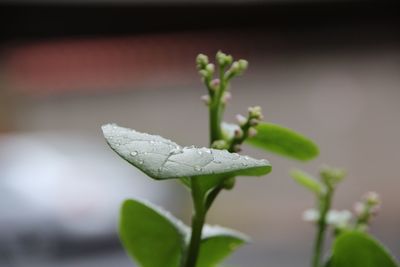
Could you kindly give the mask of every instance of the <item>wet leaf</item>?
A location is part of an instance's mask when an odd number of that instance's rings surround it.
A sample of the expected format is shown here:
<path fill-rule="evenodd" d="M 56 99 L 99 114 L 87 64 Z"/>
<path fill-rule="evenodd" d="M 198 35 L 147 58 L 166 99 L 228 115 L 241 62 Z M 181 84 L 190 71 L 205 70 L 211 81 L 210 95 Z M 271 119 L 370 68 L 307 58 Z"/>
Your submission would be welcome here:
<path fill-rule="evenodd" d="M 152 178 L 159 180 L 164 179 L 193 177 L 195 176 L 212 177 L 216 177 L 220 175 L 227 176 L 235 176 L 239 175 L 250 176 L 260 176 L 270 172 L 271 166 L 267 160 L 258 160 L 250 157 L 228 152 L 229 151 L 205 148 L 187 147 L 182 147 L 172 141 L 157 135 L 151 135 L 115 125 L 109 124 L 102 127 L 103 133 L 109 145 L 117 154 Z"/>

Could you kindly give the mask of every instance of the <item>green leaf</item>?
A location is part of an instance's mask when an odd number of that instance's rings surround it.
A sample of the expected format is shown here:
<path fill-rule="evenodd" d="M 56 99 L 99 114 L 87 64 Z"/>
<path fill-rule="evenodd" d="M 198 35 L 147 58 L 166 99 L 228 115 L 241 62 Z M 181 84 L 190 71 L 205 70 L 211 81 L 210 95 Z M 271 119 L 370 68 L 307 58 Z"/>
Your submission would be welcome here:
<path fill-rule="evenodd" d="M 229 229 L 218 226 L 212 226 L 206 225 L 203 229 L 202 240 L 198 262 L 195 267 L 214 267 L 240 246 L 245 243 L 249 241 L 249 238 L 243 234 L 239 232 Z"/>
<path fill-rule="evenodd" d="M 141 267 L 178 267 L 182 256 L 182 252 L 185 247 L 185 240 L 189 230 L 186 226 L 164 210 L 151 204 L 134 200 L 126 200 L 123 204 L 121 211 L 119 230 L 120 237 L 124 247 L 128 254 L 136 260 Z"/>
<path fill-rule="evenodd" d="M 365 233 L 354 231 L 339 235 L 334 244 L 333 253 L 331 258 L 330 267 L 397 267 L 398 265 L 395 260 L 381 244 L 370 236 Z"/>
<path fill-rule="evenodd" d="M 318 156 L 319 150 L 316 144 L 311 140 L 303 135 L 292 130 L 288 128 L 283 127 L 276 124 L 268 123 L 260 123 L 257 127 L 256 125 L 257 134 L 253 137 L 247 139 L 246 142 L 249 144 L 259 148 L 285 156 L 291 158 L 303 161 L 310 160 Z"/>
<path fill-rule="evenodd" d="M 299 184 L 316 194 L 319 195 L 323 192 L 323 185 L 311 176 L 308 174 L 302 171 L 298 170 L 295 170 L 290 172 L 291 177 Z"/>
<path fill-rule="evenodd" d="M 258 160 L 247 156 L 243 156 L 223 150 L 191 147 L 182 147 L 172 141 L 159 136 L 142 133 L 115 125 L 107 124 L 102 127 L 103 133 L 110 147 L 120 156 L 152 178 L 159 180 L 163 179 L 193 177 L 195 176 L 212 177 L 216 177 L 221 174 L 226 177 L 242 175 L 247 176 L 260 176 L 271 172 L 271 166 L 267 160 Z"/>

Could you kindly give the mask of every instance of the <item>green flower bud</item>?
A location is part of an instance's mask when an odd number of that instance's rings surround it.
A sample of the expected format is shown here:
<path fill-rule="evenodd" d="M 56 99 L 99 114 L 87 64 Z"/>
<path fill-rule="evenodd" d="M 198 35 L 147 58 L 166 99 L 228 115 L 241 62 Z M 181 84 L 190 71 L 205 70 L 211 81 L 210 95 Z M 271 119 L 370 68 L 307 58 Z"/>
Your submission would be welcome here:
<path fill-rule="evenodd" d="M 342 181 L 346 174 L 344 170 L 340 169 L 336 169 L 325 166 L 321 169 L 320 174 L 322 180 L 326 185 L 330 187 L 334 187 L 335 185 L 341 181 Z"/>
<path fill-rule="evenodd" d="M 367 205 L 371 206 L 375 206 L 380 204 L 380 199 L 379 195 L 375 192 L 367 192 L 363 197 L 363 198 Z"/>
<path fill-rule="evenodd" d="M 248 137 L 253 137 L 257 135 L 257 131 L 254 127 L 250 127 L 248 131 Z"/>
<path fill-rule="evenodd" d="M 199 54 L 196 59 L 197 68 L 200 69 L 204 69 L 208 63 L 209 61 L 207 56 L 203 54 Z"/>
<path fill-rule="evenodd" d="M 217 140 L 213 142 L 211 147 L 217 149 L 227 149 L 228 147 L 228 145 L 226 141 L 224 140 Z"/>
<path fill-rule="evenodd" d="M 205 69 L 209 74 L 210 76 L 214 74 L 215 68 L 214 64 L 210 63 L 206 65 Z"/>
<path fill-rule="evenodd" d="M 214 90 L 215 91 L 219 89 L 220 84 L 220 80 L 217 78 L 215 79 L 213 79 L 210 84 L 210 89 Z"/>
<path fill-rule="evenodd" d="M 239 67 L 239 69 L 241 73 L 245 71 L 248 67 L 248 61 L 243 59 L 241 59 L 238 61 Z"/>
<path fill-rule="evenodd" d="M 216 61 L 219 62 L 217 63 L 221 65 L 224 64 L 226 55 L 222 52 L 220 51 L 219 50 L 216 54 Z"/>

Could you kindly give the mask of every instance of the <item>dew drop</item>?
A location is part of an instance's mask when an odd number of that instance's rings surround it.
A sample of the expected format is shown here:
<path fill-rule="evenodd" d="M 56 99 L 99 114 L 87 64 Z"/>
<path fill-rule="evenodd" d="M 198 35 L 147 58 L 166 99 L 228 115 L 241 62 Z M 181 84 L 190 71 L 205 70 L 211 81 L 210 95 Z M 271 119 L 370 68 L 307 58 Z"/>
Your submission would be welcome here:
<path fill-rule="evenodd" d="M 151 140 L 150 143 L 151 144 L 155 144 L 155 141 Z"/>
<path fill-rule="evenodd" d="M 244 156 L 245 161 L 246 160 L 249 160 L 250 159 L 249 156 Z"/>
<path fill-rule="evenodd" d="M 193 167 L 195 168 L 194 169 L 197 171 L 201 171 L 203 169 L 199 166 L 197 165 Z"/>
<path fill-rule="evenodd" d="M 222 162 L 222 161 L 214 159 L 213 162 L 217 164 L 221 164 Z"/>
<path fill-rule="evenodd" d="M 144 162 L 142 159 L 138 161 L 138 164 L 142 165 Z"/>
<path fill-rule="evenodd" d="M 204 154 L 203 153 L 201 150 L 197 150 L 197 154 L 200 155 Z"/>
<path fill-rule="evenodd" d="M 134 151 L 129 154 L 132 156 L 137 156 L 138 154 L 138 152 L 136 151 Z"/>

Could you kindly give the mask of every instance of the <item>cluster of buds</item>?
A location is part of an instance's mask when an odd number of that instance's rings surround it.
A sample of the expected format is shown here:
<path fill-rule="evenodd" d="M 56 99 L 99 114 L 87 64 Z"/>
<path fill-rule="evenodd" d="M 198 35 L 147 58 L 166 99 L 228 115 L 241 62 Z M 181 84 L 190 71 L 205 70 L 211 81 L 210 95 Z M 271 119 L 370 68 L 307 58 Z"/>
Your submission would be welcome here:
<path fill-rule="evenodd" d="M 249 116 L 245 117 L 239 113 L 236 117 L 239 127 L 234 131 L 234 135 L 231 142 L 231 150 L 238 153 L 241 149 L 241 145 L 246 138 L 255 136 L 257 133 L 256 127 L 260 122 L 263 118 L 261 107 L 257 106 L 253 107 L 249 107 L 248 111 L 248 115 Z"/>
<path fill-rule="evenodd" d="M 207 56 L 203 54 L 199 54 L 196 59 L 197 68 L 201 77 L 202 77 L 202 80 L 209 83 L 211 80 L 213 76 L 215 71 L 215 67 L 214 64 L 210 63 L 209 64 L 209 60 Z"/>
<path fill-rule="evenodd" d="M 325 166 L 321 168 L 320 175 L 322 181 L 328 188 L 333 189 L 338 183 L 342 181 L 346 174 L 344 170 L 332 168 Z"/>
<path fill-rule="evenodd" d="M 233 62 L 231 66 L 227 71 L 225 74 L 225 78 L 228 80 L 232 79 L 233 77 L 241 75 L 248 67 L 248 61 L 243 59 L 240 59 L 240 60 Z"/>
<path fill-rule="evenodd" d="M 241 59 L 237 61 L 233 61 L 233 57 L 224 53 L 220 51 L 216 53 L 216 63 L 218 67 L 219 75 L 220 78 L 214 78 L 216 67 L 214 64 L 210 63 L 208 57 L 203 54 L 199 54 L 196 59 L 196 65 L 202 80 L 205 84 L 208 90 L 209 95 L 208 97 L 204 96 L 201 98 L 206 105 L 210 105 L 211 102 L 215 103 L 220 101 L 224 106 L 231 97 L 230 93 L 225 91 L 228 87 L 229 83 L 229 80 L 236 76 L 240 75 L 246 70 L 248 66 L 248 61 Z"/>
<path fill-rule="evenodd" d="M 230 55 L 228 55 L 220 51 L 218 51 L 216 55 L 216 61 L 222 69 L 230 65 L 233 61 L 233 57 Z"/>
<path fill-rule="evenodd" d="M 377 214 L 379 210 L 381 201 L 378 194 L 374 192 L 367 192 L 363 197 L 361 202 L 359 202 L 355 203 L 354 208 L 355 213 L 357 217 L 356 227 L 360 230 L 365 230 L 368 228 L 368 224 L 371 218 Z"/>

